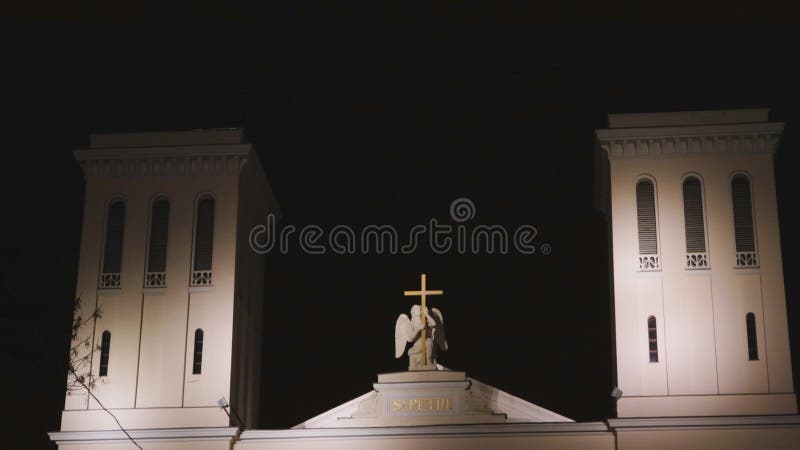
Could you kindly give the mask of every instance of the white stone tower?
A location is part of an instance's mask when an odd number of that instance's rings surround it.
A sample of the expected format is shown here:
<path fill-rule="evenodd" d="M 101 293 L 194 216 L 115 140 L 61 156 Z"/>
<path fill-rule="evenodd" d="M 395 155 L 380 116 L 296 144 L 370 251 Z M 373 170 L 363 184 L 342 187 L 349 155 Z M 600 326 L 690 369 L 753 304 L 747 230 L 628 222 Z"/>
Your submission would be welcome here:
<path fill-rule="evenodd" d="M 656 417 L 796 414 L 797 410 L 793 388 L 773 164 L 773 158 L 784 124 L 769 122 L 767 109 L 695 112 L 609 115 L 609 129 L 597 130 L 599 199 L 609 218 L 613 278 L 612 284 L 617 384 L 623 395 L 617 402 L 618 417 Z"/>
<path fill-rule="evenodd" d="M 248 231 L 278 209 L 259 160 L 239 128 L 194 131 L 92 135 L 89 148 L 73 152 L 86 176 L 85 208 L 76 291 L 81 300 L 83 317 L 88 317 L 97 305 L 103 313 L 97 322 L 80 329 L 94 344 L 87 370 L 98 380 L 92 392 L 127 430 L 151 430 L 150 436 L 179 437 L 184 428 L 207 428 L 206 437 L 219 439 L 226 449 L 235 430 L 217 400 L 224 396 L 247 428 L 257 425 L 260 373 L 260 353 L 264 258 L 249 250 Z M 81 441 L 83 446 L 120 436 L 119 426 L 92 398 L 78 391 L 66 397 L 58 443 Z"/>

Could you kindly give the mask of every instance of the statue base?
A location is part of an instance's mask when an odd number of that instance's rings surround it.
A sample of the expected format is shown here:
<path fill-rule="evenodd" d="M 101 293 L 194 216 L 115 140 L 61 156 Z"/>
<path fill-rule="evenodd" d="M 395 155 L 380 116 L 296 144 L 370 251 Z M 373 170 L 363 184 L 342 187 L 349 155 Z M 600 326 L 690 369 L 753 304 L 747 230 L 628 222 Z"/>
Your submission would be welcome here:
<path fill-rule="evenodd" d="M 465 373 L 460 371 L 435 370 L 435 366 L 430 370 L 419 370 L 379 374 L 377 383 L 373 384 L 374 391 L 365 399 L 360 402 L 356 412 L 350 417 L 338 418 L 339 426 L 350 427 L 409 426 L 449 424 L 494 423 L 506 422 L 506 415 L 493 412 L 484 401 L 473 395 L 471 384 Z"/>
<path fill-rule="evenodd" d="M 435 364 L 429 364 L 431 365 L 427 365 L 414 367 L 409 366 L 409 371 L 411 372 L 424 371 L 437 371 L 438 369 L 437 365 Z"/>

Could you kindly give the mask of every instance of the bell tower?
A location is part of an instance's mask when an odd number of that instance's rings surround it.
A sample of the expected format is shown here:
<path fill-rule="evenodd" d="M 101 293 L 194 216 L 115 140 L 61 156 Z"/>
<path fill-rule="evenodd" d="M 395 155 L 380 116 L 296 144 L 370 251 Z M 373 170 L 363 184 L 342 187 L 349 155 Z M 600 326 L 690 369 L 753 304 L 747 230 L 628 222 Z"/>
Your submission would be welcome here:
<path fill-rule="evenodd" d="M 622 393 L 617 402 L 618 417 L 727 416 L 797 414 L 793 387 L 773 163 L 784 124 L 769 122 L 767 109 L 609 115 L 609 129 L 597 129 L 599 200 L 609 219 L 617 384 Z"/>
<path fill-rule="evenodd" d="M 66 398 L 60 430 L 51 437 L 60 444 L 82 444 L 81 448 L 123 437 L 109 410 L 130 434 L 168 438 L 179 437 L 183 428 L 207 428 L 207 436 L 227 448 L 236 429 L 217 401 L 224 396 L 245 427 L 256 426 L 258 410 L 264 258 L 249 249 L 248 232 L 269 212 L 277 213 L 277 206 L 260 162 L 241 129 L 214 129 L 190 131 L 91 135 L 89 148 L 74 151 L 86 177 L 85 205 L 76 294 L 81 303 L 80 317 L 89 317 L 96 308 L 101 316 L 79 330 L 79 337 L 93 344 L 79 351 L 88 363 L 78 369 L 92 384 L 92 397 L 83 389 L 72 390 Z"/>

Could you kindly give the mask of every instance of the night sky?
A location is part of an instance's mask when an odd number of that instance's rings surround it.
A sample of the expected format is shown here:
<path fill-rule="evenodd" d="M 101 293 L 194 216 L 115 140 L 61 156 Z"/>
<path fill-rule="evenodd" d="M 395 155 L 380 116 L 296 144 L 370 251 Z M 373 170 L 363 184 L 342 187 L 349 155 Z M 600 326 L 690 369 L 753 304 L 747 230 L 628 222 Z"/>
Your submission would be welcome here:
<path fill-rule="evenodd" d="M 406 369 L 406 359 L 393 359 L 394 321 L 413 304 L 401 291 L 418 287 L 420 271 L 428 274 L 429 287 L 446 291 L 430 301 L 443 310 L 450 349 L 439 357 L 442 364 L 580 422 L 613 417 L 610 303 L 606 220 L 594 206 L 593 129 L 606 127 L 606 113 L 771 107 L 771 119 L 788 123 L 776 162 L 784 268 L 796 387 L 800 376 L 800 245 L 793 193 L 800 161 L 800 72 L 795 65 L 798 34 L 793 25 L 684 25 L 666 22 L 655 25 L 549 25 L 533 10 L 379 10 L 359 8 L 355 12 L 337 5 L 242 11 L 201 12 L 187 24 L 131 12 L 126 20 L 102 21 L 73 14 L 73 19 L 5 23 L 0 29 L 0 137 L 4 202 L 0 246 L 2 311 L 4 411 L 16 430 L 17 448 L 53 448 L 44 432 L 58 429 L 65 387 L 67 350 L 82 220 L 84 181 L 70 150 L 87 147 L 89 133 L 243 127 L 254 145 L 284 213 L 283 224 L 322 226 L 386 224 L 404 230 L 434 218 L 450 224 L 449 203 L 462 196 L 473 200 L 478 212 L 470 224 L 533 225 L 540 231 L 535 243 L 553 247 L 550 255 L 438 255 L 424 248 L 411 255 L 309 256 L 298 251 L 267 255 L 262 394 L 261 428 L 287 428 L 370 390 L 377 373 Z"/>

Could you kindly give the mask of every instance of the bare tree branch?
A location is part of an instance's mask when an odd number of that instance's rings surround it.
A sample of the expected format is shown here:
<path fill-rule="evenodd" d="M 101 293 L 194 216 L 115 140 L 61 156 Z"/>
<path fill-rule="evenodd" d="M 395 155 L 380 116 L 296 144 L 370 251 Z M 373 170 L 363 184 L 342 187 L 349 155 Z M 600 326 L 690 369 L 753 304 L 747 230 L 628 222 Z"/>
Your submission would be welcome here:
<path fill-rule="evenodd" d="M 92 391 L 96 385 L 97 379 L 91 371 L 91 361 L 93 352 L 100 349 L 100 345 L 92 349 L 92 335 L 83 338 L 79 337 L 81 328 L 90 323 L 95 324 L 97 319 L 102 316 L 101 308 L 97 305 L 90 316 L 84 320 L 80 315 L 81 311 L 81 300 L 80 295 L 75 301 L 73 309 L 73 319 L 71 339 L 73 343 L 70 348 L 69 355 L 68 370 L 73 378 L 68 381 L 66 389 L 68 396 L 84 390 L 95 400 L 100 407 L 114 419 L 118 426 L 132 443 L 141 450 L 143 449 L 132 437 L 122 425 L 114 414 L 104 406 Z M 89 349 L 86 354 L 80 355 L 80 349 Z"/>
<path fill-rule="evenodd" d="M 115 415 L 104 406 L 100 401 L 91 391 L 77 376 L 77 375 L 70 365 L 70 370 L 76 378 L 80 384 L 84 387 L 89 395 L 97 402 L 99 406 L 113 418 L 119 427 L 127 437 L 135 446 L 141 450 L 143 450 L 141 446 L 138 444 L 121 424 Z"/>

